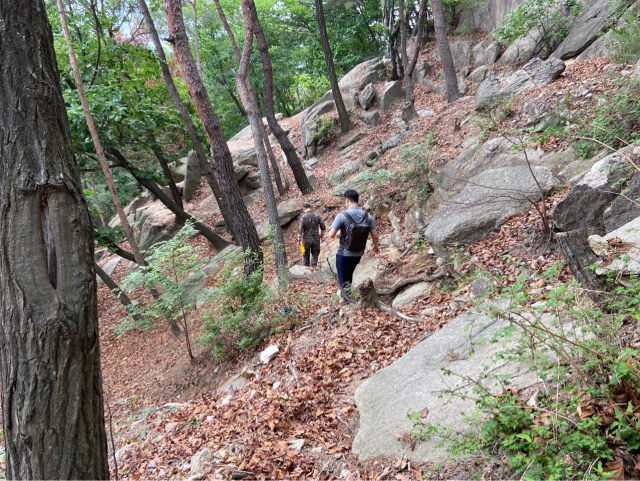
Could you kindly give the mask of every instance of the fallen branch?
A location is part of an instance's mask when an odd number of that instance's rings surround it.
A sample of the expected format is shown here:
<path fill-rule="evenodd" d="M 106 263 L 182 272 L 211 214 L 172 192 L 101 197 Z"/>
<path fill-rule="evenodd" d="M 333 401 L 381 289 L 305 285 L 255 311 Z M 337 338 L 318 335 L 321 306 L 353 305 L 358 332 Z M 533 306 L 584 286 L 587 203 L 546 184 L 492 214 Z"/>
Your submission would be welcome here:
<path fill-rule="evenodd" d="M 404 279 L 398 282 L 390 288 L 386 289 L 376 289 L 377 295 L 390 295 L 395 293 L 404 286 L 413 284 L 421 282 L 431 282 L 444 277 L 447 275 L 447 271 L 442 268 L 438 268 L 434 274 L 430 275 L 426 275 Z"/>
<path fill-rule="evenodd" d="M 378 295 L 372 280 L 369 279 L 359 287 L 360 301 L 362 309 L 372 308 L 376 308 L 393 315 L 405 321 L 412 322 L 425 322 L 426 319 L 408 316 L 389 306 L 388 306 L 379 300 Z"/>
<path fill-rule="evenodd" d="M 385 304 L 380 301 L 377 301 L 376 305 L 379 309 L 383 311 L 391 314 L 405 321 L 412 322 L 425 322 L 426 319 L 408 316 Z"/>

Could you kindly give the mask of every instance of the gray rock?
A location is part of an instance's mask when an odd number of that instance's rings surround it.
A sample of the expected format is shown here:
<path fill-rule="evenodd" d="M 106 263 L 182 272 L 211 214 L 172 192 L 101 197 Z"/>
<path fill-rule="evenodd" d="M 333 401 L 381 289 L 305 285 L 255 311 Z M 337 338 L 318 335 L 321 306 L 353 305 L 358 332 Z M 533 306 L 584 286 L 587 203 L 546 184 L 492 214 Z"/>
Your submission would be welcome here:
<path fill-rule="evenodd" d="M 392 244 L 397 248 L 403 248 L 405 243 L 401 233 L 398 229 L 395 229 L 391 235 L 390 239 Z"/>
<path fill-rule="evenodd" d="M 220 211 L 219 206 L 214 195 L 212 194 L 203 200 L 197 207 L 193 209 L 189 209 L 189 213 L 196 218 L 204 220 L 211 217 L 215 217 L 220 215 Z"/>
<path fill-rule="evenodd" d="M 172 237 L 172 233 L 176 227 L 175 223 L 176 217 L 172 212 L 162 206 L 154 210 L 145 218 L 140 230 L 140 234 L 139 247 L 140 251 L 145 251 L 155 244 L 164 241 L 168 240 Z"/>
<path fill-rule="evenodd" d="M 230 245 L 212 257 L 208 264 L 200 271 L 207 277 L 212 277 L 216 275 L 228 260 L 230 258 L 242 252 L 241 246 L 234 245 Z"/>
<path fill-rule="evenodd" d="M 461 4 L 460 17 L 457 28 L 455 32 L 456 35 L 465 35 L 479 30 L 489 32 L 499 26 L 502 21 L 506 18 L 507 14 L 522 4 L 525 0 L 486 0 L 483 2 L 470 2 L 466 4 Z"/>
<path fill-rule="evenodd" d="M 360 140 L 366 135 L 365 132 L 359 131 L 361 132 L 356 133 L 351 136 L 346 140 L 337 146 L 341 150 L 342 150 L 354 144 Z"/>
<path fill-rule="evenodd" d="M 636 199 L 640 198 L 640 174 L 632 172 L 633 176 L 623 187 L 625 192 L 625 196 L 617 196 L 609 207 L 603 212 L 603 217 L 605 232 L 609 233 L 621 227 L 636 218 L 640 216 L 640 206 L 638 206 Z"/>
<path fill-rule="evenodd" d="M 367 190 L 370 186 L 369 177 L 367 176 L 368 172 L 364 172 L 359 174 L 352 179 L 336 186 L 332 191 L 332 195 L 338 197 L 343 197 L 345 191 L 349 189 L 355 189 L 361 194 Z"/>
<path fill-rule="evenodd" d="M 115 258 L 106 263 L 102 268 L 105 273 L 109 276 L 111 276 L 122 259 L 122 258 L 118 256 L 118 257 Z M 99 276 L 95 276 L 97 277 L 97 285 L 99 286 L 103 284 L 102 280 Z"/>
<path fill-rule="evenodd" d="M 379 258 L 375 257 L 372 258 L 364 257 L 355 269 L 353 276 L 353 281 L 352 288 L 355 293 L 363 284 L 369 280 L 373 281 L 376 279 L 378 272 L 377 268 L 379 263 Z"/>
<path fill-rule="evenodd" d="M 395 297 L 392 303 L 392 307 L 396 309 L 400 309 L 415 301 L 425 297 L 435 289 L 435 286 L 429 282 L 421 282 L 411 286 L 403 291 Z"/>
<path fill-rule="evenodd" d="M 636 81 L 640 80 L 640 60 L 636 63 L 632 76 L 632 80 Z"/>
<path fill-rule="evenodd" d="M 314 168 L 318 163 L 320 161 L 315 157 L 308 160 L 304 162 L 305 167 L 309 168 L 310 169 Z"/>
<path fill-rule="evenodd" d="M 394 102 L 404 97 L 404 93 L 402 89 L 402 85 L 400 81 L 393 81 L 389 82 L 385 82 L 380 93 L 377 96 L 377 100 L 380 110 L 384 112 L 388 111 Z"/>
<path fill-rule="evenodd" d="M 481 110 L 490 106 L 498 99 L 505 98 L 520 94 L 538 86 L 548 85 L 554 81 L 561 75 L 565 68 L 565 63 L 558 59 L 551 59 L 544 61 L 538 58 L 534 58 L 527 63 L 521 70 L 519 70 L 509 77 L 504 82 L 495 77 L 490 77 L 483 81 L 478 89 L 475 107 L 476 110 Z"/>
<path fill-rule="evenodd" d="M 401 112 L 401 117 L 404 122 L 407 123 L 414 119 L 414 118 L 418 117 L 418 114 L 413 103 L 411 102 L 405 102 L 402 106 Z"/>
<path fill-rule="evenodd" d="M 497 42 L 493 42 L 490 40 L 483 40 L 473 47 L 472 52 L 473 65 L 479 67 L 494 63 L 500 55 L 500 46 Z"/>
<path fill-rule="evenodd" d="M 333 187 L 345 181 L 350 175 L 359 171 L 362 165 L 361 161 L 357 160 L 355 160 L 344 163 L 342 167 L 335 171 L 330 177 L 328 181 L 329 186 Z"/>
<path fill-rule="evenodd" d="M 431 221 L 425 232 L 425 236 L 432 245 L 441 246 L 451 245 L 455 243 L 470 243 L 484 239 L 487 235 L 501 226 L 508 217 L 518 214 L 531 207 L 531 202 L 537 202 L 541 197 L 538 187 L 527 166 L 487 170 L 471 178 L 467 186 L 454 198 L 441 207 Z M 557 180 L 551 171 L 543 167 L 532 167 L 533 171 L 539 184 L 547 195 L 557 186 Z"/>
<path fill-rule="evenodd" d="M 490 292 L 493 288 L 493 282 L 488 278 L 483 277 L 479 277 L 474 280 L 471 286 L 471 292 L 474 298 L 481 298 Z"/>
<path fill-rule="evenodd" d="M 576 20 L 574 26 L 569 34 L 552 54 L 553 57 L 563 59 L 569 59 L 577 56 L 594 42 L 602 31 L 605 30 L 610 21 L 610 17 L 613 10 L 613 2 L 604 0 L 594 2 L 582 11 Z"/>
<path fill-rule="evenodd" d="M 640 218 L 637 218 L 611 232 L 604 237 L 603 245 L 608 246 L 610 240 L 622 241 L 623 244 L 630 247 L 622 256 L 616 255 L 614 256 L 610 255 L 596 270 L 596 274 L 601 275 L 609 273 L 614 273 L 618 275 L 636 275 L 640 274 L 640 250 L 638 246 L 640 246 Z M 590 237 L 590 245 L 592 240 Z"/>
<path fill-rule="evenodd" d="M 422 59 L 417 62 L 416 66 L 412 75 L 413 79 L 416 84 L 426 86 L 431 85 L 431 81 L 427 77 L 431 72 L 433 68 L 431 64 L 425 59 Z"/>
<path fill-rule="evenodd" d="M 187 157 L 186 168 L 186 176 L 184 180 L 183 196 L 185 201 L 189 201 L 193 196 L 197 190 L 202 173 L 200 163 L 195 152 L 190 150 Z"/>
<path fill-rule="evenodd" d="M 250 147 L 240 151 L 232 155 L 233 164 L 237 165 L 252 166 L 257 167 L 258 165 L 257 155 L 255 147 Z"/>
<path fill-rule="evenodd" d="M 468 79 L 477 84 L 482 83 L 486 78 L 491 76 L 495 77 L 495 69 L 486 65 L 483 65 L 474 70 L 469 76 Z"/>
<path fill-rule="evenodd" d="M 413 425 L 407 418 L 408 411 L 428 411 L 428 423 L 450 426 L 454 432 L 467 432 L 472 428 L 463 415 L 472 413 L 475 406 L 472 396 L 463 401 L 461 397 L 442 399 L 442 392 L 457 388 L 470 393 L 472 388 L 466 379 L 443 375 L 443 370 L 449 370 L 473 379 L 478 378 L 486 365 L 493 365 L 497 353 L 504 349 L 503 343 L 478 342 L 482 339 L 491 339 L 493 334 L 508 325 L 508 321 L 503 319 L 490 319 L 486 313 L 493 307 L 503 310 L 508 309 L 508 302 L 501 301 L 490 306 L 483 306 L 481 312 L 470 312 L 457 317 L 391 365 L 379 371 L 361 385 L 356 392 L 355 399 L 360 416 L 360 425 L 352 449 L 361 461 L 380 456 L 406 457 L 415 462 L 444 462 L 448 457 L 445 448 L 438 446 L 439 439 L 418 442 L 413 449 L 409 449 L 408 443 L 400 438 L 399 434 L 413 431 Z M 528 372 L 530 366 L 502 363 L 496 369 L 501 374 L 509 376 L 516 386 L 526 386 L 536 381 L 536 374 Z M 496 386 L 496 394 L 502 391 Z"/>
<path fill-rule="evenodd" d="M 175 162 L 169 164 L 169 167 L 175 182 L 177 183 L 185 180 L 186 173 L 186 169 L 187 157 L 179 159 Z"/>
<path fill-rule="evenodd" d="M 612 57 L 612 54 L 608 47 L 610 44 L 610 40 L 612 36 L 611 32 L 607 32 L 606 34 L 598 38 L 577 57 L 576 61 L 580 62 L 588 59 L 602 57 Z"/>
<path fill-rule="evenodd" d="M 526 62 L 533 58 L 539 50 L 539 39 L 538 41 L 539 34 L 533 37 L 529 35 L 525 35 L 525 36 L 515 40 L 514 42 L 509 45 L 498 61 L 498 63 L 508 66 L 514 66 L 521 63 Z"/>
<path fill-rule="evenodd" d="M 244 179 L 245 184 L 248 190 L 255 190 L 260 189 L 262 185 L 261 181 L 261 177 L 260 173 L 256 171 L 257 172 L 252 172 L 247 175 Z"/>
<path fill-rule="evenodd" d="M 264 193 L 263 189 L 258 189 L 258 190 L 251 192 L 253 193 L 247 195 L 243 197 L 243 201 L 246 207 L 248 208 L 252 206 L 258 198 L 259 198 L 264 195 Z"/>
<path fill-rule="evenodd" d="M 280 222 L 280 226 L 285 226 L 289 223 L 302 212 L 303 208 L 303 202 L 302 198 L 293 198 L 278 204 L 277 209 Z"/>
<path fill-rule="evenodd" d="M 360 117 L 366 125 L 370 127 L 374 127 L 378 125 L 380 120 L 380 116 L 379 112 L 375 111 L 368 111 L 370 112 L 365 111 L 360 114 Z"/>
<path fill-rule="evenodd" d="M 234 172 L 235 176 L 238 181 L 242 179 L 249 173 L 249 169 L 247 167 L 238 165 L 234 165 Z"/>
<path fill-rule="evenodd" d="M 206 469 L 208 463 L 212 462 L 215 458 L 213 453 L 209 448 L 204 448 L 195 454 L 194 454 L 191 460 L 191 473 L 203 473 Z"/>
<path fill-rule="evenodd" d="M 552 212 L 553 221 L 558 230 L 566 232 L 579 229 L 586 229 L 588 235 L 595 234 L 601 235 L 606 232 L 604 218 L 604 212 L 616 199 L 623 186 L 619 181 L 631 174 L 624 156 L 633 151 L 634 146 L 628 146 L 614 153 L 595 163 L 590 170 L 579 182 L 556 206 Z M 613 227 L 616 223 L 612 212 L 609 223 Z M 619 206 L 623 212 L 622 206 Z"/>
<path fill-rule="evenodd" d="M 359 99 L 359 103 L 362 109 L 367 110 L 371 107 L 375 98 L 375 91 L 373 83 L 368 83 L 360 94 Z"/>
<path fill-rule="evenodd" d="M 355 93 L 361 91 L 365 86 L 378 80 L 386 74 L 387 68 L 385 63 L 382 59 L 378 58 L 360 64 L 355 67 L 342 78 L 339 82 L 339 86 L 340 90 L 349 96 L 351 92 Z M 346 108 L 352 108 L 355 106 L 351 105 Z"/>
<path fill-rule="evenodd" d="M 450 47 L 451 53 L 453 60 L 454 66 L 457 71 L 461 71 L 462 69 L 469 66 L 471 62 L 471 45 L 469 41 L 463 40 L 458 40 L 450 43 Z"/>

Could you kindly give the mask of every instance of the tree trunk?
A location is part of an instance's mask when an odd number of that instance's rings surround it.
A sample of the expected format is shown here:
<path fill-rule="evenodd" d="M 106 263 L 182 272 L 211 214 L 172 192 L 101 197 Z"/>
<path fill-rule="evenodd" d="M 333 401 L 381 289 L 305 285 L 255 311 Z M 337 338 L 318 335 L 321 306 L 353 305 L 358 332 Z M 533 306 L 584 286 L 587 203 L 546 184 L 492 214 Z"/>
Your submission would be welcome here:
<path fill-rule="evenodd" d="M 325 22 L 325 18 L 323 8 L 323 0 L 315 0 L 316 12 L 320 35 L 321 42 L 324 54 L 329 79 L 334 100 L 338 114 L 342 133 L 348 132 L 351 128 L 351 122 L 340 91 L 334 65 L 333 58 L 328 38 Z"/>
<path fill-rule="evenodd" d="M 191 0 L 190 2 L 193 8 L 194 12 L 194 31 L 193 35 L 194 39 L 194 46 L 196 63 L 198 72 L 201 78 L 203 79 L 201 64 L 200 50 L 199 46 L 198 29 L 198 21 L 197 4 L 197 0 Z"/>
<path fill-rule="evenodd" d="M 84 116 L 101 166 L 112 198 L 122 226 L 124 230 L 132 252 L 136 258 L 136 262 L 140 265 L 144 265 L 145 261 L 140 252 L 131 226 L 124 211 L 118 194 L 115 187 L 115 183 L 110 169 L 101 143 L 97 131 L 89 106 L 86 95 L 70 33 L 64 4 L 62 0 L 57 0 L 58 7 L 60 14 L 64 35 L 68 46 L 70 61 L 74 75 L 77 89 L 80 99 Z"/>
<path fill-rule="evenodd" d="M 165 83 L 175 105 L 187 127 L 188 132 L 197 156 L 208 183 L 211 188 L 227 226 L 236 240 L 240 238 L 240 233 L 235 225 L 235 221 L 231 214 L 226 198 L 214 174 L 215 168 L 206 154 L 197 132 L 195 125 L 182 100 L 177 89 L 170 72 L 162 44 L 156 30 L 145 0 L 139 0 L 139 7 L 143 15 L 148 30 L 160 61 L 162 75 Z"/>
<path fill-rule="evenodd" d="M 445 79 L 447 99 L 448 103 L 456 101 L 460 96 L 457 78 L 450 49 L 446 31 L 446 25 L 444 15 L 444 9 L 442 0 L 431 0 L 435 34 L 438 46 Z"/>
<path fill-rule="evenodd" d="M 249 9 L 246 0 L 242 0 L 242 5 L 245 29 L 245 40 L 242 55 L 239 59 L 239 67 L 236 73 L 236 85 L 249 119 L 253 134 L 254 142 L 268 213 L 270 226 L 274 233 L 274 245 L 276 269 L 279 279 L 286 279 L 288 270 L 286 253 L 284 241 L 268 166 L 263 135 L 264 129 L 256 96 L 248 76 L 248 71 L 251 54 L 254 27 Z M 228 31 L 232 38 L 233 33 Z"/>
<path fill-rule="evenodd" d="M 415 37 L 416 45 L 414 50 L 412 54 L 412 58 L 410 63 L 408 67 L 408 74 L 406 71 L 404 75 L 408 75 L 411 79 L 412 84 L 413 86 L 413 79 L 412 75 L 416 66 L 419 54 L 421 49 L 424 32 L 424 26 L 427 0 L 421 0 L 420 8 L 418 16 L 417 25 L 417 29 Z"/>
<path fill-rule="evenodd" d="M 265 130 L 263 125 L 264 147 L 269 157 L 274 175 L 274 179 L 280 196 L 284 196 L 287 190 L 284 185 L 279 167 L 268 137 Z"/>
<path fill-rule="evenodd" d="M 167 180 L 174 203 L 183 210 L 183 207 L 182 199 L 179 193 L 178 188 L 173 178 L 173 176 L 169 168 L 168 163 L 161 148 L 151 134 L 150 135 L 151 148 L 161 167 L 164 175 Z"/>
<path fill-rule="evenodd" d="M 7 479 L 109 479 L 104 414 L 95 277 L 93 231 L 74 156 L 53 44 L 53 37 L 43 0 L 0 0 L 0 120 L 0 309 L 0 353 L 2 380 L 2 406 Z"/>
<path fill-rule="evenodd" d="M 253 22 L 255 29 L 254 33 L 257 41 L 263 67 L 264 77 L 264 104 L 267 120 L 269 127 L 279 143 L 287 159 L 288 164 L 292 170 L 297 185 L 302 194 L 308 194 L 314 191 L 308 179 L 305 171 L 293 145 L 287 135 L 276 120 L 273 99 L 273 71 L 267 42 L 257 14 L 254 1 L 250 1 L 249 5 Z"/>
<path fill-rule="evenodd" d="M 388 50 L 392 67 L 391 79 L 395 81 L 400 79 L 398 72 L 397 59 L 397 52 L 395 46 L 396 41 L 400 31 L 400 24 L 398 23 L 393 29 L 389 36 L 388 43 Z"/>
<path fill-rule="evenodd" d="M 126 294 L 108 274 L 96 263 L 94 266 L 95 271 L 97 275 L 116 297 L 126 309 L 133 305 L 131 301 Z"/>
<path fill-rule="evenodd" d="M 242 199 L 235 176 L 231 155 L 218 120 L 201 77 L 197 71 L 189 45 L 184 24 L 181 1 L 177 0 L 164 0 L 165 10 L 168 20 L 169 30 L 177 59 L 182 68 L 187 85 L 209 140 L 211 152 L 219 179 L 223 194 L 226 198 L 231 216 L 236 226 L 242 247 L 249 254 L 245 263 L 245 275 L 249 275 L 262 265 L 262 254 L 259 237 L 255 226 Z"/>
<path fill-rule="evenodd" d="M 123 154 L 116 149 L 111 149 L 110 152 L 127 171 L 144 187 L 148 190 L 170 210 L 183 222 L 189 221 L 193 222 L 194 228 L 204 236 L 214 247 L 219 252 L 230 245 L 226 240 L 214 233 L 202 223 L 187 213 L 170 199 L 155 182 L 142 176 L 138 170 L 131 166 Z"/>
<path fill-rule="evenodd" d="M 413 105 L 415 100 L 415 96 L 413 86 L 412 72 L 410 70 L 407 48 L 407 27 L 406 23 L 407 17 L 405 11 L 404 0 L 399 0 L 399 19 L 401 43 L 401 57 L 405 81 L 405 103 Z"/>

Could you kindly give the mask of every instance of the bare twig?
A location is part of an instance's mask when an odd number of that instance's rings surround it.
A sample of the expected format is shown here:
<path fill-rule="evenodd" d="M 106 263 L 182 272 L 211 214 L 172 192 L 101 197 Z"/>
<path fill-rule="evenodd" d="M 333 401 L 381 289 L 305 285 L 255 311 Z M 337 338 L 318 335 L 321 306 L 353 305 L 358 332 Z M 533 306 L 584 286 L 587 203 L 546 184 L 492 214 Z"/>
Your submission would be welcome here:
<path fill-rule="evenodd" d="M 114 465 L 114 472 L 116 481 L 119 480 L 118 467 L 116 455 L 114 439 L 113 435 L 112 418 L 112 414 L 109 403 L 107 401 L 106 405 L 109 412 L 109 427 L 110 437 L 112 448 L 112 453 Z"/>
<path fill-rule="evenodd" d="M 290 370 L 295 379 L 297 385 L 300 382 L 298 372 L 296 368 L 291 360 L 289 360 L 288 363 L 289 370 Z"/>

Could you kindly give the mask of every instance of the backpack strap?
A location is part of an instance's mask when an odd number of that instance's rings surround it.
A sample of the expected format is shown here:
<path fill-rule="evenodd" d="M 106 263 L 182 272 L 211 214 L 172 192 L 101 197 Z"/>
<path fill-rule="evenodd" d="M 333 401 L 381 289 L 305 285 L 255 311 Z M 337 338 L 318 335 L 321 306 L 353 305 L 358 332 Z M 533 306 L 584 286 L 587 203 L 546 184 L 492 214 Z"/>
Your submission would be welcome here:
<path fill-rule="evenodd" d="M 342 211 L 343 215 L 353 224 L 357 225 L 357 223 L 353 218 L 347 211 Z"/>

